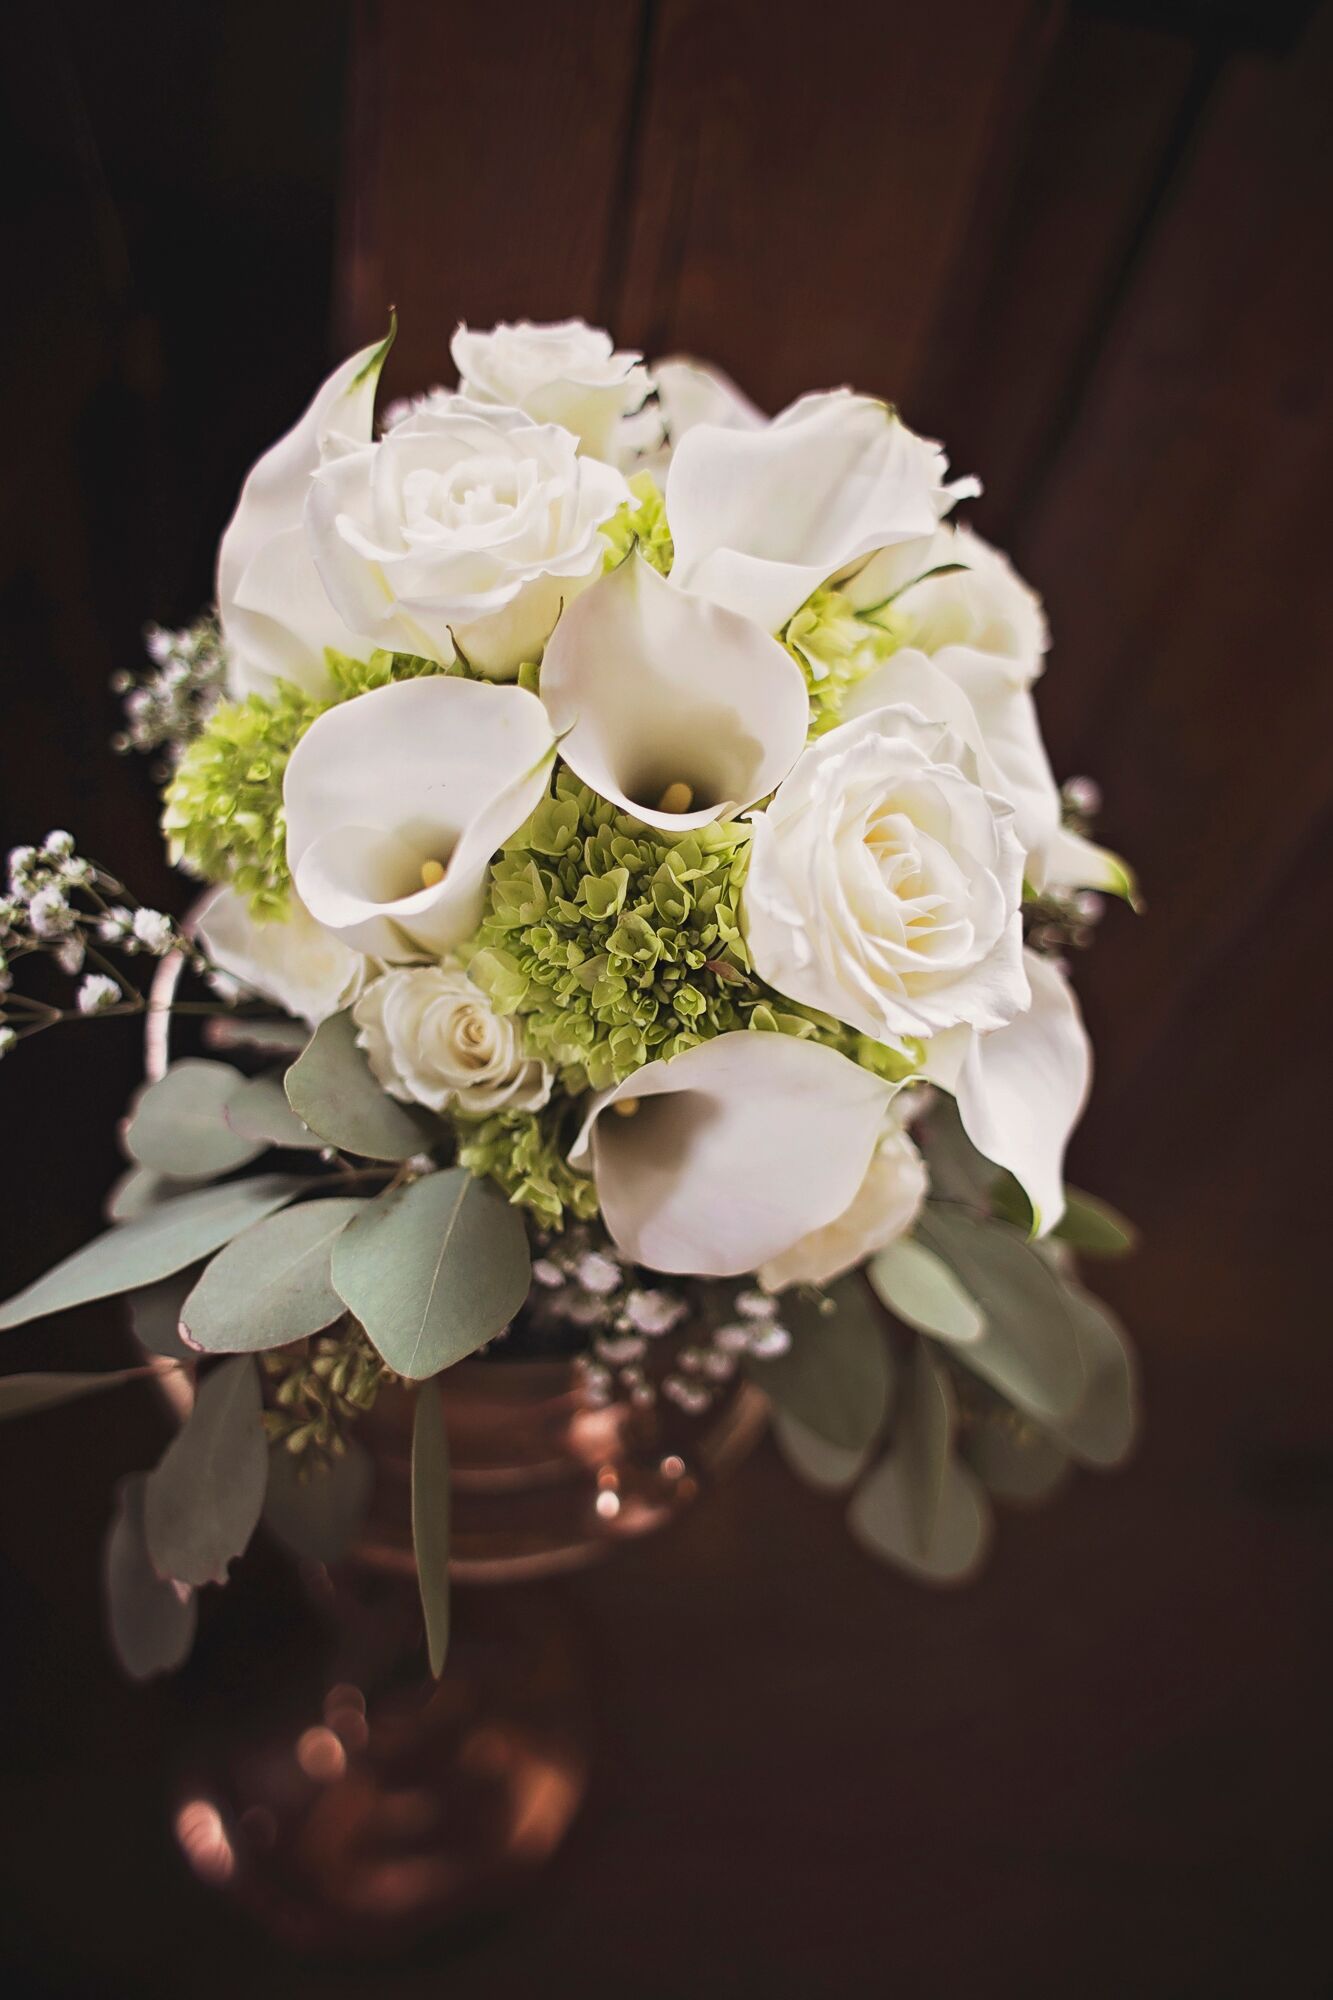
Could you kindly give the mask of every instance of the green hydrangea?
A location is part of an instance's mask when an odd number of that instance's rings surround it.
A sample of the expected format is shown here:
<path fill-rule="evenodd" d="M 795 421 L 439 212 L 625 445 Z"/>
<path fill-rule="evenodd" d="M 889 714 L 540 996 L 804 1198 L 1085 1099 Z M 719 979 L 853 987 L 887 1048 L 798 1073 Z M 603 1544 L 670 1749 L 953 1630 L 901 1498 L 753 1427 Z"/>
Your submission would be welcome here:
<path fill-rule="evenodd" d="M 330 649 L 324 655 L 333 690 L 332 700 L 319 700 L 282 681 L 270 696 L 252 695 L 242 702 L 218 707 L 186 751 L 165 795 L 163 826 L 171 857 L 208 881 L 227 881 L 248 900 L 255 917 L 277 919 L 286 915 L 290 886 L 285 850 L 286 833 L 282 790 L 287 761 L 300 738 L 324 709 L 399 680 L 441 674 L 469 677 L 472 671 L 462 659 L 445 666 L 425 657 L 377 649 L 363 662 Z M 520 679 L 536 671 L 521 668 Z"/>
<path fill-rule="evenodd" d="M 811 737 L 816 737 L 839 725 L 846 696 L 853 687 L 904 644 L 909 632 L 906 620 L 889 603 L 858 612 L 842 592 L 826 585 L 816 591 L 786 625 L 783 640 L 804 672 L 812 706 Z"/>
<path fill-rule="evenodd" d="M 186 750 L 165 795 L 163 827 L 171 860 L 212 882 L 228 881 L 246 898 L 257 917 L 281 918 L 286 912 L 290 881 L 286 859 L 282 785 L 288 758 L 312 721 L 327 705 L 280 681 L 271 697 L 249 696 L 245 701 L 219 707 Z"/>
<path fill-rule="evenodd" d="M 663 495 L 650 474 L 638 473 L 628 481 L 635 502 L 623 504 L 600 530 L 611 544 L 605 560 L 606 569 L 614 569 L 637 545 L 644 558 L 663 575 L 668 574 L 672 566 L 674 551 L 666 517 Z"/>
<path fill-rule="evenodd" d="M 490 1177 L 514 1203 L 529 1209 L 541 1222 L 552 1228 L 561 1228 L 568 1215 L 588 1221 L 599 1212 L 593 1181 L 569 1166 L 566 1156 L 573 1135 L 554 1107 L 541 1112 L 500 1112 L 480 1123 L 458 1121 L 458 1162 L 479 1177 Z"/>
<path fill-rule="evenodd" d="M 920 1052 L 876 1043 L 771 992 L 753 974 L 739 924 L 739 898 L 749 857 L 750 827 L 738 822 L 721 822 L 671 838 L 616 809 L 560 767 L 549 796 L 492 867 L 488 915 L 464 953 L 472 977 L 499 1012 L 521 1017 L 527 1050 L 551 1063 L 569 1096 L 619 1083 L 647 1061 L 669 1058 L 720 1033 L 750 1028 L 817 1039 L 894 1080 L 914 1071 Z"/>

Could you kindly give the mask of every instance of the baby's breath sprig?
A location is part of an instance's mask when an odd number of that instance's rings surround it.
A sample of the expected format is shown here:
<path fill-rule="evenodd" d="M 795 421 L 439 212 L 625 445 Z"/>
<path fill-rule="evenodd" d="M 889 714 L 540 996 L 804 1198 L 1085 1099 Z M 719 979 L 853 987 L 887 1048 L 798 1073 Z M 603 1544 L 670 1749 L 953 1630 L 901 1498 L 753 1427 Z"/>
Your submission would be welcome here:
<path fill-rule="evenodd" d="M 151 1004 L 112 956 L 160 958 L 178 951 L 205 977 L 213 972 L 209 961 L 168 914 L 139 903 L 119 880 L 95 862 L 77 854 L 72 834 L 56 829 L 39 846 L 20 846 L 10 851 L 6 894 L 0 901 L 0 1056 L 10 1051 L 17 1042 L 62 1022 L 95 1016 L 142 1014 Z M 62 1006 L 13 990 L 14 967 L 25 959 L 41 956 L 78 982 L 72 1006 Z M 178 1011 L 222 1011 L 213 1003 L 177 1003 Z"/>
<path fill-rule="evenodd" d="M 125 670 L 113 677 L 112 688 L 124 698 L 125 728 L 112 742 L 118 752 L 162 753 L 153 775 L 164 780 L 178 764 L 187 745 L 197 737 L 223 698 L 227 665 L 217 618 L 205 616 L 189 627 L 175 632 L 152 624 L 145 629 L 145 643 L 153 669 L 140 680 Z"/>

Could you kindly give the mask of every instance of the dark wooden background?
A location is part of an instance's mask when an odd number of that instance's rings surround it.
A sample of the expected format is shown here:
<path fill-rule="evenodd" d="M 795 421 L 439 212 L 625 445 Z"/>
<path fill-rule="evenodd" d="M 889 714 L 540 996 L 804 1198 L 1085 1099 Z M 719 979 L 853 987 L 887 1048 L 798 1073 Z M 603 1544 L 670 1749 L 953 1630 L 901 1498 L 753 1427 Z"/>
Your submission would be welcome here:
<path fill-rule="evenodd" d="M 559 1994 L 837 1996 L 1317 1996 L 1329 1990 L 1329 1534 L 1333 1473 L 1333 1334 L 1327 1302 L 1333 414 L 1330 410 L 1333 11 L 1286 4 L 1058 5 L 1042 0 L 572 0 L 568 6 L 231 0 L 210 7 L 88 1 L 6 18 L 2 152 L 1 834 L 8 843 L 62 823 L 168 900 L 146 773 L 108 758 L 111 672 L 135 661 L 142 619 L 185 620 L 208 595 L 213 547 L 245 466 L 298 410 L 329 359 L 401 313 L 393 392 L 439 379 L 455 319 L 586 314 L 652 353 L 693 348 L 721 361 L 765 405 L 842 379 L 888 395 L 988 486 L 974 516 L 1046 593 L 1057 643 L 1040 699 L 1057 770 L 1103 781 L 1106 835 L 1140 865 L 1148 915 L 1112 914 L 1081 982 L 1101 1070 L 1073 1167 L 1142 1221 L 1144 1250 L 1104 1281 L 1143 1352 L 1148 1430 L 1134 1466 L 1004 1525 L 985 1580 L 957 1596 L 923 1593 L 872 1566 L 766 1448 L 707 1509 L 565 1592 L 597 1651 L 600 1769 L 584 1818 L 536 1898 L 516 1918 L 372 1972 L 288 1965 L 182 1876 L 161 1815 L 163 1776 L 227 1676 L 260 1684 L 281 1640 L 282 1573 L 261 1556 L 234 1587 L 180 1684 L 139 1693 L 116 1680 L 99 1631 L 95 1556 L 114 1477 L 160 1450 L 162 1421 L 146 1394 L 47 1416 L 0 1437 L 0 1986 L 18 1996 Z M 134 1081 L 133 1036 L 112 1025 L 38 1043 L 1 1071 L 6 1292 L 87 1235 L 116 1162 L 109 1127 Z M 5 1366 L 93 1363 L 122 1351 L 117 1313 L 93 1310 L 9 1339 Z"/>

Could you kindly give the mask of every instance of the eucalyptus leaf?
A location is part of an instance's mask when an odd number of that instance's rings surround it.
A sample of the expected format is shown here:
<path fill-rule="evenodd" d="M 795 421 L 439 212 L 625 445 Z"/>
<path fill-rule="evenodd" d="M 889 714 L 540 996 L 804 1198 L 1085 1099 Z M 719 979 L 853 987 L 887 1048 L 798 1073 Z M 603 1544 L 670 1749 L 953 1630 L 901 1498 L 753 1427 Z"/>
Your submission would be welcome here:
<path fill-rule="evenodd" d="M 229 1562 L 246 1549 L 261 1514 L 268 1471 L 268 1455 L 262 1423 L 259 1375 L 252 1358 L 229 1359 L 201 1380 L 189 1418 L 148 1478 L 145 1497 L 145 1529 L 150 1560 L 159 1575 L 197 1586 L 226 1582 Z"/>
<path fill-rule="evenodd" d="M 230 1099 L 247 1083 L 243 1075 L 228 1064 L 193 1057 L 173 1064 L 161 1079 L 144 1087 L 134 1101 L 124 1135 L 126 1149 L 139 1164 L 171 1177 L 197 1178 L 230 1172 L 256 1157 L 265 1142 L 243 1138 L 228 1126 L 225 1115 Z"/>
<path fill-rule="evenodd" d="M 275 1071 L 244 1080 L 228 1101 L 224 1113 L 227 1125 L 240 1138 L 263 1147 L 276 1146 L 290 1149 L 323 1150 L 326 1142 L 310 1130 L 291 1108 L 283 1086 L 283 1072 Z"/>
<path fill-rule="evenodd" d="M 1097 1258 L 1112 1258 L 1124 1255 L 1133 1250 L 1137 1241 L 1137 1232 L 1132 1224 L 1107 1203 L 1082 1191 L 1067 1186 L 1065 1215 L 1052 1233 L 1081 1255 Z"/>
<path fill-rule="evenodd" d="M 103 1574 L 112 1644 L 123 1669 L 136 1681 L 176 1669 L 189 1655 L 197 1625 L 197 1601 L 193 1590 L 158 1576 L 149 1557 L 144 1524 L 146 1474 L 136 1474 L 122 1481 L 117 1492 L 116 1507 L 104 1547 Z"/>
<path fill-rule="evenodd" d="M 92 1394 L 143 1378 L 151 1371 L 141 1366 L 127 1369 L 85 1373 L 65 1372 L 39 1372 L 0 1376 L 0 1420 L 27 1415 L 71 1402 Z"/>
<path fill-rule="evenodd" d="M 785 1462 L 796 1475 L 816 1490 L 830 1492 L 850 1489 L 867 1465 L 872 1447 L 869 1443 L 856 1450 L 832 1444 L 782 1410 L 775 1408 L 771 1415 L 771 1426 L 775 1442 Z"/>
<path fill-rule="evenodd" d="M 131 1293 L 127 1301 L 133 1335 L 140 1345 L 149 1352 L 162 1357 L 193 1362 L 195 1357 L 178 1336 L 181 1310 L 194 1282 L 193 1273 L 176 1273 L 157 1284 Z"/>
<path fill-rule="evenodd" d="M 978 1423 L 965 1437 L 962 1455 L 992 1494 L 1004 1500 L 1031 1504 L 1046 1499 L 1068 1480 L 1071 1469 L 1070 1455 L 1052 1438 L 1029 1424 L 1014 1424 L 1001 1412 L 995 1419 Z"/>
<path fill-rule="evenodd" d="M 104 1209 L 108 1221 L 118 1223 L 134 1220 L 149 1210 L 181 1194 L 207 1185 L 213 1176 L 209 1175 L 193 1178 L 175 1178 L 159 1174 L 148 1168 L 136 1166 L 130 1169 L 114 1183 L 105 1200 Z"/>
<path fill-rule="evenodd" d="M 873 1257 L 866 1271 L 870 1284 L 883 1304 L 903 1322 L 917 1330 L 951 1342 L 969 1342 L 980 1338 L 985 1329 L 984 1315 L 947 1265 L 923 1244 L 903 1236 Z"/>
<path fill-rule="evenodd" d="M 187 1340 L 208 1353 L 250 1353 L 286 1345 L 318 1332 L 342 1316 L 346 1308 L 331 1283 L 331 1252 L 338 1234 L 370 1204 L 364 1198 L 332 1197 L 308 1201 L 263 1219 L 224 1247 L 208 1264 L 181 1307 L 180 1320 Z"/>
<path fill-rule="evenodd" d="M 1108 1308 L 1077 1285 L 1068 1284 L 1066 1290 L 1085 1372 L 1085 1390 L 1076 1409 L 1062 1421 L 1048 1425 L 1052 1435 L 1082 1462 L 1098 1467 L 1111 1467 L 1124 1461 L 1131 1449 L 1138 1430 L 1138 1388 L 1136 1359 L 1125 1332 Z"/>
<path fill-rule="evenodd" d="M 787 1352 L 770 1358 L 746 1357 L 746 1371 L 778 1409 L 828 1444 L 848 1452 L 865 1451 L 884 1423 L 891 1386 L 891 1364 L 883 1325 L 875 1303 L 859 1277 L 851 1273 L 827 1289 L 834 1310 L 823 1312 L 819 1300 L 794 1292 L 781 1296 L 780 1319 L 792 1338 Z"/>
<path fill-rule="evenodd" d="M 441 1401 L 437 1386 L 429 1382 L 418 1390 L 415 1401 L 411 1469 L 411 1504 L 414 1548 L 431 1671 L 438 1678 L 443 1670 L 449 1642 L 449 1569 L 450 1501 L 449 1454 Z"/>
<path fill-rule="evenodd" d="M 298 1456 L 277 1444 L 270 1449 L 268 1486 L 263 1509 L 264 1524 L 289 1551 L 302 1559 L 329 1564 L 341 1559 L 363 1524 L 373 1484 L 373 1461 L 363 1447 L 352 1438 L 338 1457 L 312 1459 L 308 1453 Z"/>
<path fill-rule="evenodd" d="M 947 1263 L 985 1315 L 986 1330 L 979 1340 L 955 1345 L 950 1351 L 1004 1396 L 1047 1426 L 1073 1415 L 1085 1391 L 1085 1367 L 1077 1332 L 1078 1313 L 1068 1285 L 1037 1248 L 1009 1225 L 931 1202 L 918 1220 L 917 1231 L 923 1242 Z"/>
<path fill-rule="evenodd" d="M 349 1011 L 326 1018 L 287 1073 L 285 1087 L 290 1106 L 302 1122 L 325 1143 L 359 1156 L 379 1160 L 400 1161 L 429 1148 L 441 1138 L 439 1121 L 388 1096 L 373 1075 L 362 1051 L 356 1046 L 356 1028 Z"/>
<path fill-rule="evenodd" d="M 924 1558 L 935 1537 L 949 1467 L 955 1417 L 952 1391 L 945 1371 L 925 1340 L 917 1338 L 900 1404 L 893 1455 L 898 1467 L 907 1525 L 918 1554 Z"/>
<path fill-rule="evenodd" d="M 269 1175 L 191 1191 L 148 1209 L 140 1216 L 103 1233 L 0 1307 L 0 1330 L 100 1298 L 149 1285 L 204 1258 L 258 1219 L 284 1205 L 309 1182 L 293 1176 Z"/>
<path fill-rule="evenodd" d="M 954 1099 L 940 1093 L 933 1104 L 917 1135 L 929 1167 L 931 1188 L 936 1198 L 957 1203 L 985 1212 L 989 1207 L 991 1191 L 1000 1170 L 977 1150 L 965 1133 Z"/>
<path fill-rule="evenodd" d="M 851 1502 L 847 1517 L 854 1536 L 869 1553 L 893 1564 L 918 1580 L 939 1584 L 962 1583 L 976 1572 L 984 1558 L 992 1530 L 992 1514 L 983 1489 L 972 1470 L 951 1457 L 947 1464 L 930 1539 L 924 1546 L 919 1541 L 907 1474 L 896 1451 L 885 1458 L 867 1477 Z"/>
<path fill-rule="evenodd" d="M 531 1278 L 530 1253 L 522 1215 L 486 1184 L 459 1167 L 426 1176 L 397 1191 L 378 1197 L 350 1222 L 333 1246 L 333 1285 L 391 1369 L 409 1379 L 422 1380 L 470 1354 L 505 1327 L 526 1300 Z"/>

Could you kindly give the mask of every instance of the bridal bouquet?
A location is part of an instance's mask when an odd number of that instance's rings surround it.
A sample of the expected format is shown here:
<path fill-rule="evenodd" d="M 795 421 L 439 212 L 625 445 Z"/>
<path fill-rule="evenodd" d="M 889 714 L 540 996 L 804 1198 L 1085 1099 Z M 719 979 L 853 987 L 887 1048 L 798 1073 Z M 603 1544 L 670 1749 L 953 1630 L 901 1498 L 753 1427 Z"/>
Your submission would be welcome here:
<path fill-rule="evenodd" d="M 1072 1255 L 1124 1249 L 1126 1225 L 1063 1183 L 1062 1156 L 1089 1089 L 1090 1054 L 1065 959 L 1088 941 L 1105 893 L 1133 899 L 1126 867 L 1088 837 L 1096 788 L 1052 779 L 1032 697 L 1049 641 L 1039 601 L 999 553 L 950 516 L 977 489 L 882 402 L 844 390 L 805 396 L 770 421 L 715 371 L 679 360 L 653 367 L 580 323 L 456 331 L 459 385 L 373 415 L 387 342 L 346 362 L 249 475 L 218 552 L 216 613 L 185 633 L 149 632 L 154 672 L 127 690 L 127 741 L 160 757 L 171 858 L 209 889 L 183 924 L 143 906 L 64 832 L 13 853 L 0 918 L 0 1050 L 66 1019 L 147 1011 L 157 1055 L 123 1130 L 131 1170 L 111 1197 L 109 1230 L 0 1309 L 0 1327 L 125 1291 L 151 1367 L 178 1378 L 185 1420 L 156 1470 L 123 1483 L 107 1552 L 113 1634 L 133 1673 L 174 1665 L 190 1644 L 198 1587 L 222 1581 L 276 1495 L 288 1524 L 306 1502 L 353 1533 L 364 1482 L 355 1424 L 386 1381 L 422 1385 L 477 1350 L 578 1352 L 587 1401 L 701 1414 L 741 1369 L 767 1390 L 782 1451 L 817 1486 L 847 1490 L 857 1538 L 911 1573 L 944 1581 L 970 1572 L 988 1540 L 991 1496 L 1035 1499 L 1077 1464 L 1120 1460 L 1133 1432 L 1133 1366 L 1122 1333 L 1079 1282 Z M 28 1410 L 125 1379 L 127 1371 L 3 1377 L 0 1410 Z M 444 1490 L 446 1437 L 435 1394 L 417 1396 L 413 1468 L 419 1498 Z M 444 1634 L 442 1508 L 418 1564 L 434 1666 Z M 164 1014 L 205 1017 L 205 1053 L 167 1060 Z M 32 958 L 39 990 L 18 994 L 13 972 Z M 161 960 L 149 995 L 128 960 Z"/>

